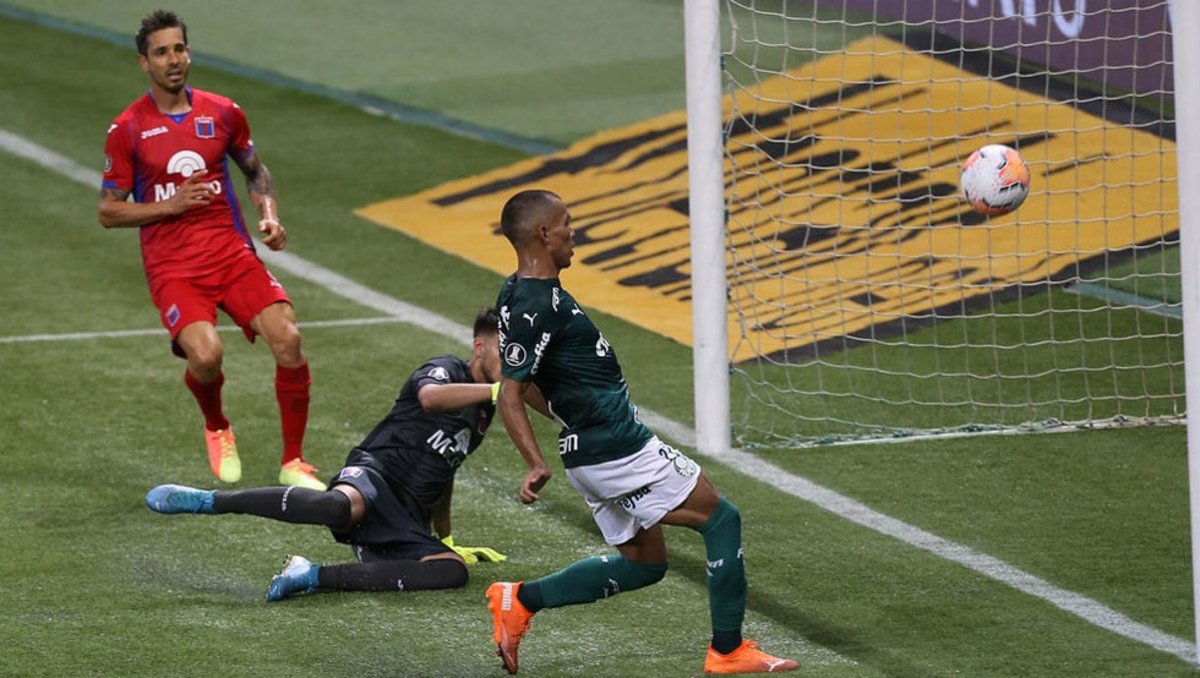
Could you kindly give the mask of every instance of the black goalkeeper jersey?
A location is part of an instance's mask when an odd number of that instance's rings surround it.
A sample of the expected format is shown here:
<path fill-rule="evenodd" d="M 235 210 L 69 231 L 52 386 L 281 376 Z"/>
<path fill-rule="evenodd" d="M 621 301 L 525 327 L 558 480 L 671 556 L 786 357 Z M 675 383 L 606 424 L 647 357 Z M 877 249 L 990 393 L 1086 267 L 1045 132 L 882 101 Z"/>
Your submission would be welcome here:
<path fill-rule="evenodd" d="M 347 465 L 364 463 L 359 450 L 370 454 L 370 465 L 383 475 L 393 492 L 409 505 L 408 499 L 427 512 L 453 478 L 455 472 L 469 454 L 478 448 L 494 416 L 495 408 L 492 403 L 470 406 L 454 412 L 428 412 L 422 409 L 417 394 L 422 387 L 430 384 L 475 383 L 466 362 L 454 356 L 442 356 L 428 360 L 412 373 L 401 389 L 390 412 L 365 438 L 350 455 Z"/>

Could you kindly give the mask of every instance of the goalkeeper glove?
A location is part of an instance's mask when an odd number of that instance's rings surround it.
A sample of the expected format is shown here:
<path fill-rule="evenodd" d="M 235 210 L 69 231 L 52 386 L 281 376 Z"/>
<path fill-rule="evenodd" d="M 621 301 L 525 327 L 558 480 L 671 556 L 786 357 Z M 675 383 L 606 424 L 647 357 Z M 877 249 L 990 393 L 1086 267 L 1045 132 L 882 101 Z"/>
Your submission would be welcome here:
<path fill-rule="evenodd" d="M 483 547 L 456 546 L 452 535 L 442 539 L 443 543 L 464 559 L 467 564 L 473 564 L 480 561 L 489 562 L 501 562 L 507 560 L 508 557 L 491 548 Z"/>
<path fill-rule="evenodd" d="M 501 382 L 494 382 L 491 386 L 491 395 L 492 403 L 494 404 L 497 402 L 501 384 Z"/>

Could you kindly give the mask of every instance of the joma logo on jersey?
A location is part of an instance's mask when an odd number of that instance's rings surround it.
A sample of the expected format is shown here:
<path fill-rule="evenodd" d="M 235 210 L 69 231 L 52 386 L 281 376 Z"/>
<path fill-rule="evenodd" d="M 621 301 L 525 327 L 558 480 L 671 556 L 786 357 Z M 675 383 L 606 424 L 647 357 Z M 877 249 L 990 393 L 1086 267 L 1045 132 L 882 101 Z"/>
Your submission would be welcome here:
<path fill-rule="evenodd" d="M 200 154 L 190 150 L 185 150 L 175 153 L 169 160 L 166 168 L 167 174 L 181 174 L 185 180 L 192 176 L 195 172 L 207 169 L 205 161 Z M 168 182 L 164 184 L 154 184 L 154 202 L 161 202 L 169 199 L 176 194 L 177 188 L 175 182 Z M 223 187 L 219 180 L 213 180 L 208 184 L 214 194 L 221 194 Z"/>

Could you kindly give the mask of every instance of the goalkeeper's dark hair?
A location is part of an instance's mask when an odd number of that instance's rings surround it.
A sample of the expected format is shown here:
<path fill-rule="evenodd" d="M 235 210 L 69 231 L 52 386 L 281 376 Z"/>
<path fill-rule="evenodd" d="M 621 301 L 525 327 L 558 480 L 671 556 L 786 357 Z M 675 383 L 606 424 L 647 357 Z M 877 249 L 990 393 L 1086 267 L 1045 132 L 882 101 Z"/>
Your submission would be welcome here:
<path fill-rule="evenodd" d="M 173 12 L 165 10 L 158 10 L 144 17 L 135 38 L 138 53 L 144 56 L 148 56 L 148 41 L 149 35 L 159 30 L 170 28 L 178 28 L 182 30 L 184 44 L 188 45 L 187 27 L 180 17 Z"/>
<path fill-rule="evenodd" d="M 560 198 L 555 193 L 545 190 L 535 189 L 518 192 L 507 201 L 502 211 L 501 220 L 501 231 L 510 242 L 515 245 L 522 244 L 528 238 L 533 220 L 539 217 L 543 209 L 547 207 Z"/>
<path fill-rule="evenodd" d="M 496 310 L 490 306 L 482 309 L 477 313 L 474 324 L 473 332 L 473 336 L 477 337 L 499 332 L 499 316 Z"/>

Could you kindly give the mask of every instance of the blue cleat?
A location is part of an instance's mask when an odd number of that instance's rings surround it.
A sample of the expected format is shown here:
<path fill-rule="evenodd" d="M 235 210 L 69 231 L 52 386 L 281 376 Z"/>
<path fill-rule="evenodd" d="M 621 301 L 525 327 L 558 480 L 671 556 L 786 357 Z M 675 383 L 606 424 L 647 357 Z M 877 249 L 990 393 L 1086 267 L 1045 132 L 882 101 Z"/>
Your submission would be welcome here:
<path fill-rule="evenodd" d="M 172 484 L 165 484 L 154 487 L 147 493 L 145 500 L 147 507 L 156 512 L 165 514 L 186 513 L 215 514 L 213 507 L 213 491 Z"/>
<path fill-rule="evenodd" d="M 265 597 L 267 601 L 272 602 L 281 600 L 289 596 L 311 592 L 317 587 L 319 566 L 301 556 L 291 554 L 286 561 L 282 571 L 273 577 L 269 584 Z"/>

